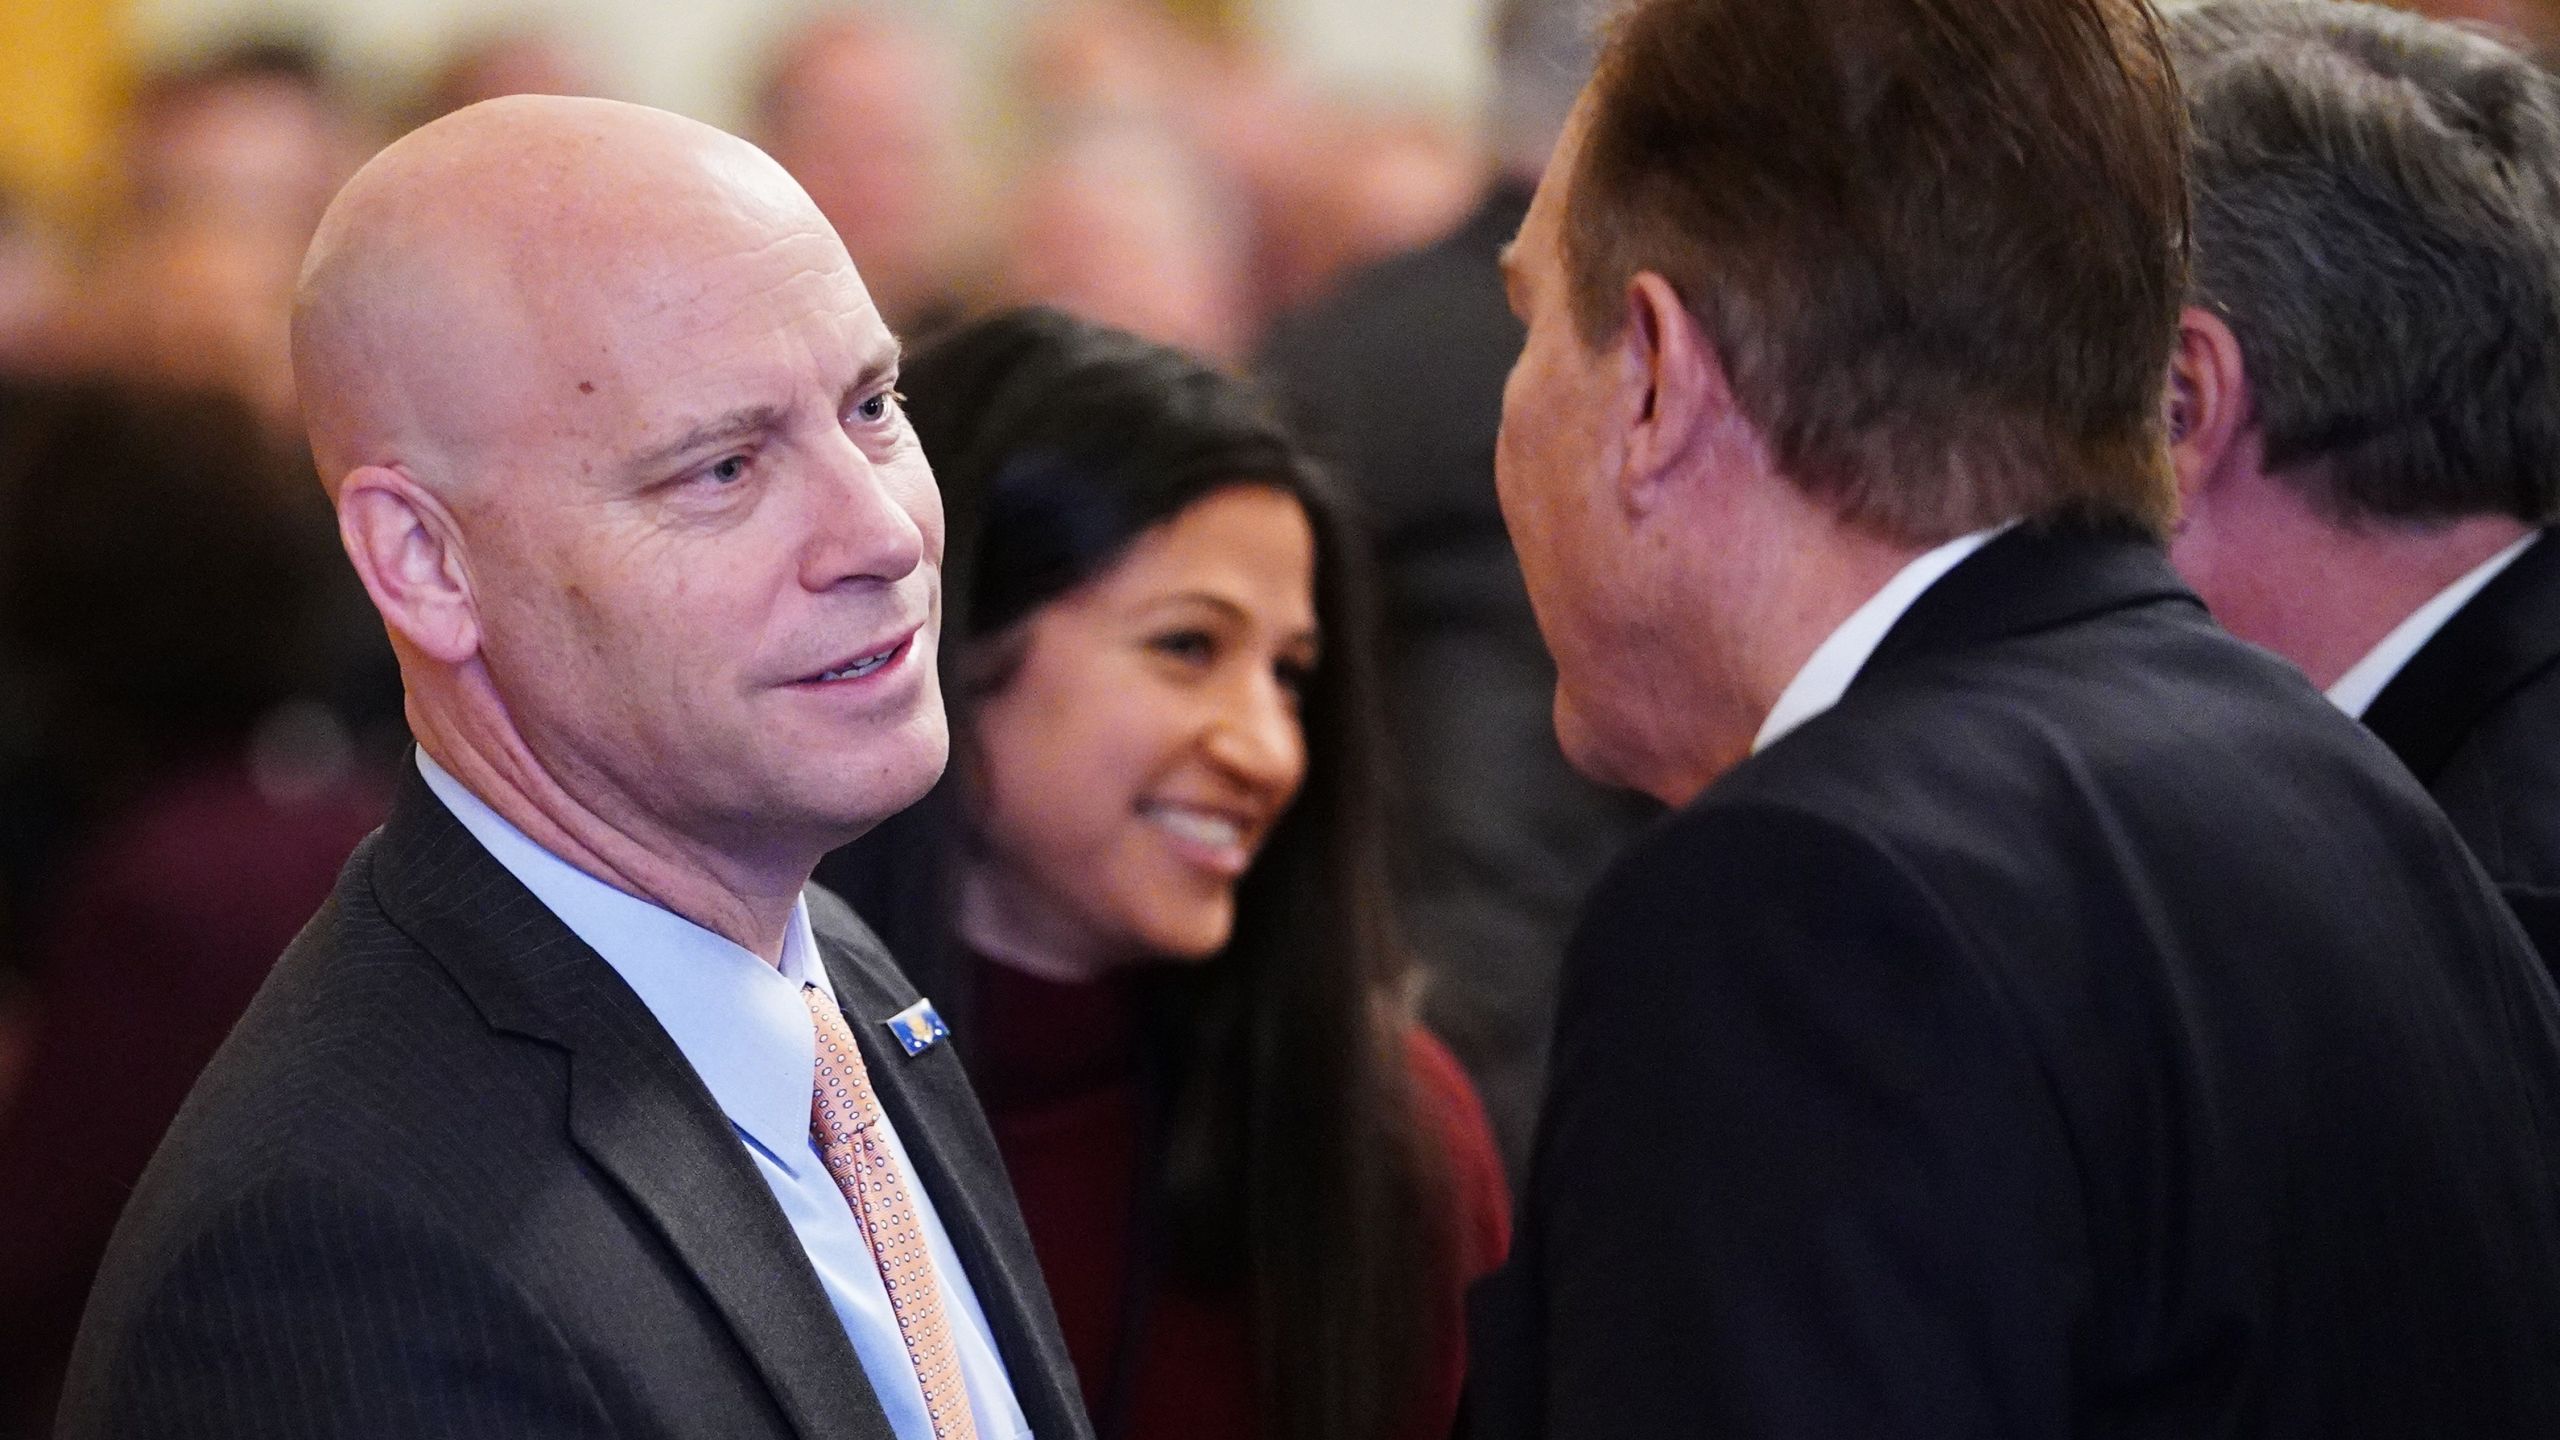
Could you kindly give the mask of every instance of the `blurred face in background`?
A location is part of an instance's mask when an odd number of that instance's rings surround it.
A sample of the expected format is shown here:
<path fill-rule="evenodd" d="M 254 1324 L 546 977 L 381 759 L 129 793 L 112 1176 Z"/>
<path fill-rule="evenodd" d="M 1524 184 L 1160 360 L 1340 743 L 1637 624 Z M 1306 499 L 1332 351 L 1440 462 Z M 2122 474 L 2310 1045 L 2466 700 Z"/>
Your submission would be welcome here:
<path fill-rule="evenodd" d="M 145 99 L 131 129 L 126 162 L 136 211 L 156 221 L 179 219 L 271 227 L 306 240 L 328 202 L 363 157 L 363 138 L 332 99 L 312 84 L 291 75 L 248 73 L 180 81 Z"/>
<path fill-rule="evenodd" d="M 65 258 L 52 238 L 11 211 L 5 195 L 0 195 L 0 374 L 38 373 L 59 362 L 62 343 L 61 331 L 70 276 Z"/>
<path fill-rule="evenodd" d="M 954 253 L 968 232 L 968 184 L 956 67 L 926 36 L 889 21 L 867 18 L 821 22 L 788 44 L 764 96 L 761 143 L 802 185 L 843 239 L 892 330 L 907 331 L 934 305 L 946 302 L 966 263 Z"/>
<path fill-rule="evenodd" d="M 1056 981 L 1086 981 L 1130 962 L 1207 959 L 1225 947 L 1234 926 L 1236 885 L 1301 787 L 1307 765 L 1298 694 L 1318 660 L 1314 533 L 1300 503 L 1280 490 L 1245 483 L 1210 494 L 1143 535 L 1108 569 L 988 642 L 1001 667 L 994 690 L 978 704 L 969 766 L 977 847 L 964 881 L 962 933 L 988 956 Z"/>
<path fill-rule="evenodd" d="M 1151 125 L 1113 124 L 1072 135 L 1039 158 L 1020 179 L 1015 197 L 1005 279 L 1014 300 L 1048 305 L 1214 359 L 1235 360 L 1245 353 L 1254 321 L 1248 296 L 1244 214 L 1186 146 Z"/>
<path fill-rule="evenodd" d="M 130 204 L 89 264 L 66 314 L 65 341 L 82 367 L 151 383 L 222 390 L 247 400 L 281 438 L 299 431 L 286 320 L 302 255 L 325 205 L 362 159 L 365 136 L 316 80 L 290 73 L 253 70 L 173 76 L 145 89 L 129 127 L 125 159 Z"/>

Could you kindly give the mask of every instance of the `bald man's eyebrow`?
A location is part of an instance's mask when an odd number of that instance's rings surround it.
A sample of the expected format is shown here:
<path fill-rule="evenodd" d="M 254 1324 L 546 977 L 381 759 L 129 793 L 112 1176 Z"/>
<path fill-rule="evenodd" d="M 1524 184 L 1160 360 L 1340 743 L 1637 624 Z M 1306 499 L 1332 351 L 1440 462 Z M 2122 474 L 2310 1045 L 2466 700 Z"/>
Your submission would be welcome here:
<path fill-rule="evenodd" d="M 779 408 L 771 405 L 743 407 L 694 425 L 674 440 L 654 446 L 634 456 L 630 466 L 635 472 L 649 473 L 696 453 L 772 432 L 783 417 Z"/>
<path fill-rule="evenodd" d="M 888 342 L 885 352 L 865 361 L 847 392 L 851 394 L 867 390 L 898 372 L 903 363 L 903 345 L 893 335 Z"/>
<path fill-rule="evenodd" d="M 847 402 L 873 391 L 885 379 L 899 373 L 899 364 L 906 362 L 906 353 L 895 337 L 888 341 L 888 351 L 863 362 L 863 368 L 852 374 L 852 383 L 845 386 L 845 398 Z"/>

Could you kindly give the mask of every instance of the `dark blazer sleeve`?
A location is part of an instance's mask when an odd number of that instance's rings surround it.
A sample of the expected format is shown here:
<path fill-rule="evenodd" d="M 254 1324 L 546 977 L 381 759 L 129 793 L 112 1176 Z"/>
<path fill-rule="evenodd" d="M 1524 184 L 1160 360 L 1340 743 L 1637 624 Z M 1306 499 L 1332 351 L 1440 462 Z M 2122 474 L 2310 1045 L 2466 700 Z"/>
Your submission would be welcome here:
<path fill-rule="evenodd" d="M 1550 1109 L 1532 1186 L 1525 1254 L 1543 1360 L 1543 1433 L 1552 1437 L 2056 1437 L 2067 1432 L 2066 1360 L 2081 1246 L 2068 1151 L 2039 1074 L 1999 996 L 1914 875 L 1853 833 L 1787 809 L 1726 805 L 1684 815 L 1627 859 L 1596 893 L 1567 965 Z"/>
<path fill-rule="evenodd" d="M 97 1305 L 124 1322 L 84 1337 L 57 1431 L 62 1440 L 154 1440 L 158 1437 L 363 1440 L 482 1436 L 609 1437 L 617 1432 L 562 1335 L 492 1263 L 416 1208 L 351 1181 L 286 1172 L 275 1175 L 198 1225 L 144 1296 L 100 1296 Z"/>

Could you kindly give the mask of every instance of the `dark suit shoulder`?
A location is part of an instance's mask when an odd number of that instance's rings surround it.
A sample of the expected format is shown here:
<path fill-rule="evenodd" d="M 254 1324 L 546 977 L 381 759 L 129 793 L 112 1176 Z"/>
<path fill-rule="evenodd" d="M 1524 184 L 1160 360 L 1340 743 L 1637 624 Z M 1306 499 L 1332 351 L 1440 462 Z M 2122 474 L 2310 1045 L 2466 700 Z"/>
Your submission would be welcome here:
<path fill-rule="evenodd" d="M 562 1331 L 492 1259 L 484 1242 L 445 1223 L 394 1175 L 322 1172 L 291 1162 L 262 1170 L 195 1212 L 150 1265 L 111 1268 L 92 1306 L 121 1323 L 92 1327 L 75 1357 L 58 1433 L 66 1440 L 214 1435 L 418 1437 L 537 1432 L 547 1436 L 609 1436 L 620 1432 Z"/>
<path fill-rule="evenodd" d="M 286 953 L 174 1124 L 118 1226 L 84 1321 L 68 1404 L 122 1419 L 95 1434 L 156 1434 L 177 1426 L 184 1395 L 152 1388 L 158 1371 L 228 1388 L 237 1410 L 188 1435 L 612 1434 L 630 1436 L 791 1434 L 782 1404 L 861 1382 L 828 1310 L 746 1153 L 696 1075 L 621 979 L 485 854 L 414 782 L 388 829 L 351 859 L 335 895 Z M 810 1341 L 778 1345 L 721 1304 L 738 1270 L 756 1272 L 754 1314 Z M 859 1391 L 851 1391 L 837 1434 L 864 1433 Z"/>
<path fill-rule="evenodd" d="M 2546 533 L 2460 608 L 2384 687 L 2364 712 L 2364 721 L 2426 785 L 2534 936 L 2547 960 L 2560 959 L 2560 548 Z"/>
<path fill-rule="evenodd" d="M 2458 872 L 2456 840 L 2403 768 L 2287 666 L 2230 638 L 2190 605 L 2153 602 L 2038 632 L 1904 661 L 1855 683 L 1839 705 L 1738 768 L 1711 794 L 1710 805 L 1786 805 L 1855 830 L 1939 886 L 1967 886 L 1977 901 L 2034 905 L 2038 895 L 2079 905 L 2131 868 L 2151 870 L 2202 907 L 2244 885 L 2263 885 L 2312 909 L 2336 909 L 2332 890 L 2375 864 L 2412 870 L 2419 891 L 2476 912 Z"/>
<path fill-rule="evenodd" d="M 273 1190 L 285 1176 L 354 1176 L 387 1188 L 419 1223 L 502 1236 L 506 1202 L 538 1191 L 555 1169 L 571 1163 L 560 1130 L 567 1061 L 553 1046 L 494 1030 L 442 965 L 386 918 L 370 890 L 375 851 L 369 843 L 350 861 L 337 892 L 281 957 L 244 1016 L 204 1072 L 142 1178 L 120 1224 L 107 1269 L 151 1273 L 204 1241 L 220 1215 Z"/>
<path fill-rule="evenodd" d="M 2498 699 L 2451 751 L 2429 787 L 2494 879 L 2560 890 L 2560 662 L 2532 674 Z"/>
<path fill-rule="evenodd" d="M 350 861 L 335 893 L 285 952 L 190 1097 L 156 1163 L 253 1176 L 267 1163 L 400 1166 L 402 1158 L 473 1148 L 532 1086 L 555 1092 L 562 1074 L 557 1050 L 495 1029 L 446 967 L 386 916 L 372 889 L 377 850 L 369 842 Z"/>

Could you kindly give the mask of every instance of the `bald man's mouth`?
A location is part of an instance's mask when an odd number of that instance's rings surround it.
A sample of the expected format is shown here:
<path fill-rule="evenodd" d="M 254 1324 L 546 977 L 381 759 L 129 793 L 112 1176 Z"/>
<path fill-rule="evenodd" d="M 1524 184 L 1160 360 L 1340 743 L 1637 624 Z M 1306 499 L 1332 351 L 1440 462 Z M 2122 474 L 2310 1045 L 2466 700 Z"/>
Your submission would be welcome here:
<path fill-rule="evenodd" d="M 922 627 L 914 627 L 895 637 L 873 643 L 862 651 L 847 655 L 790 683 L 796 687 L 836 687 L 857 685 L 877 680 L 902 669 L 914 650 L 914 640 Z"/>

